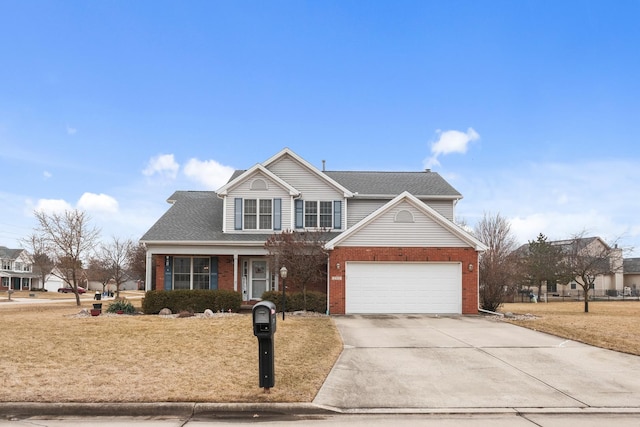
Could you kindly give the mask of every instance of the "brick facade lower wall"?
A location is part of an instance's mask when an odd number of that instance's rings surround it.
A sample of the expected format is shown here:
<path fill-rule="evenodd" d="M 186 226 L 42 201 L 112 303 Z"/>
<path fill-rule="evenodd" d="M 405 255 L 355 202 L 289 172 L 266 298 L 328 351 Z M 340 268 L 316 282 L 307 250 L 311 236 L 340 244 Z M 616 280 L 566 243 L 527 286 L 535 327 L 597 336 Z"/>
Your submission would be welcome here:
<path fill-rule="evenodd" d="M 380 247 L 339 247 L 331 251 L 329 265 L 329 313 L 334 314 L 345 314 L 345 284 L 344 269 L 347 261 L 384 262 L 394 261 L 401 262 L 462 262 L 462 314 L 478 314 L 478 271 L 477 267 L 478 253 L 472 248 L 430 248 L 410 247 L 402 248 Z M 234 286 L 233 256 L 218 256 L 218 289 L 233 290 Z M 164 290 L 164 271 L 165 255 L 156 255 L 155 260 L 155 282 L 151 287 L 155 290 Z M 321 286 L 310 286 L 309 290 L 319 290 L 324 291 Z M 473 267 L 471 272 L 468 267 L 471 263 Z M 291 289 L 296 288 L 292 282 Z"/>
<path fill-rule="evenodd" d="M 334 314 L 345 314 L 345 282 L 344 269 L 347 261 L 384 262 L 394 261 L 403 262 L 462 262 L 462 314 L 478 314 L 478 270 L 477 266 L 478 254 L 473 248 L 438 248 L 408 247 L 404 248 L 396 247 L 339 247 L 330 252 L 329 291 L 329 313 Z M 473 266 L 470 272 L 469 265 Z"/>

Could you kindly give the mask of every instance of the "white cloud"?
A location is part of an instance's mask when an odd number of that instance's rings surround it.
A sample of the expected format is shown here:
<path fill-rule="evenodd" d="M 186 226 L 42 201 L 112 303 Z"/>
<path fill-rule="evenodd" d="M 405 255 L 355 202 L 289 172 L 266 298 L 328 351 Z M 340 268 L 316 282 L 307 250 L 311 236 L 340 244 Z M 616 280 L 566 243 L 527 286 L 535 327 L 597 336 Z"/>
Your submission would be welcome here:
<path fill-rule="evenodd" d="M 60 199 L 39 199 L 35 205 L 34 210 L 41 212 L 49 213 L 62 213 L 67 210 L 73 210 L 72 206 L 64 200 Z"/>
<path fill-rule="evenodd" d="M 499 213 L 510 221 L 512 232 L 520 244 L 536 238 L 540 232 L 553 240 L 569 238 L 584 231 L 588 235 L 599 236 L 611 243 L 616 242 L 623 247 L 634 247 L 636 256 L 640 256 L 640 218 L 637 214 L 640 210 L 640 198 L 630 194 L 630 189 L 637 188 L 636 165 L 633 161 L 616 161 L 576 162 L 571 163 L 519 164 L 508 165 L 509 169 L 499 169 L 468 171 L 451 182 L 465 197 L 457 206 L 456 215 L 464 219 L 473 227 L 481 217 L 483 212 Z"/>
<path fill-rule="evenodd" d="M 224 185 L 228 180 L 234 171 L 234 168 L 228 166 L 224 166 L 214 160 L 209 160 L 203 161 L 193 158 L 187 162 L 184 168 L 184 174 L 191 179 L 204 185 L 209 189 L 215 190 Z"/>
<path fill-rule="evenodd" d="M 463 154 L 467 152 L 469 142 L 477 140 L 481 137 L 473 128 L 470 128 L 465 132 L 454 130 L 443 131 L 439 130 L 435 131 L 439 134 L 439 139 L 435 142 L 431 144 L 431 150 L 432 156 L 425 160 L 424 165 L 428 168 L 439 165 L 438 157 L 441 155 L 445 155 L 453 153 L 458 153 Z"/>
<path fill-rule="evenodd" d="M 103 194 L 98 194 L 85 192 L 78 201 L 77 205 L 78 209 L 90 212 L 109 213 L 117 213 L 119 207 L 116 199 L 110 196 Z"/>
<path fill-rule="evenodd" d="M 179 164 L 175 160 L 173 154 L 163 154 L 154 157 L 149 160 L 147 166 L 143 171 L 143 175 L 151 177 L 149 176 L 159 175 L 165 178 L 175 179 L 179 169 Z"/>
<path fill-rule="evenodd" d="M 44 171 L 43 174 L 43 178 L 46 180 L 50 179 L 53 175 L 49 172 L 48 171 Z"/>
<path fill-rule="evenodd" d="M 68 135 L 75 135 L 77 133 L 77 129 L 67 125 L 66 130 Z"/>

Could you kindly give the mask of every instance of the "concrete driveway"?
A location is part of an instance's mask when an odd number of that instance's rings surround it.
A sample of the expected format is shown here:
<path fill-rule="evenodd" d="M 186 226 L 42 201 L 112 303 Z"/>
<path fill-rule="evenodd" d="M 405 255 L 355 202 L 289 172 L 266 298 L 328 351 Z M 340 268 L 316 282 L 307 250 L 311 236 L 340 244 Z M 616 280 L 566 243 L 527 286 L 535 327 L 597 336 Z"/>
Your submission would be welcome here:
<path fill-rule="evenodd" d="M 485 411 L 506 409 L 529 411 L 539 408 L 554 408 L 558 411 L 620 410 L 637 412 L 640 407 L 640 357 L 605 350 L 522 328 L 489 318 L 472 316 L 440 317 L 421 315 L 398 315 L 368 316 L 354 315 L 334 318 L 344 341 L 344 350 L 313 403 L 344 411 L 460 411 L 464 410 Z"/>

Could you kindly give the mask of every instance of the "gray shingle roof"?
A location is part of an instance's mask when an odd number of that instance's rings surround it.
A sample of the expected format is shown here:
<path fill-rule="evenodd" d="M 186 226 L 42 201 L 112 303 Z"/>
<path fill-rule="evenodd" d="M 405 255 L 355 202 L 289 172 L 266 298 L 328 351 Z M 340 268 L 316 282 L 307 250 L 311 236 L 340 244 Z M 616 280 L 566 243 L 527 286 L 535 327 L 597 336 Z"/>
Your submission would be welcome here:
<path fill-rule="evenodd" d="M 2 246 L 0 246 L 0 259 L 6 259 L 13 260 L 17 259 L 24 250 L 25 249 L 12 249 Z"/>
<path fill-rule="evenodd" d="M 223 200 L 217 197 L 216 193 L 212 191 L 176 191 L 168 200 L 172 201 L 172 205 L 164 215 L 142 236 L 141 241 L 208 242 L 265 242 L 274 232 L 262 233 L 222 233 L 222 220 Z M 328 233 L 328 239 L 332 239 L 340 233 Z"/>
<path fill-rule="evenodd" d="M 625 274 L 632 273 L 640 273 L 640 258 L 627 258 L 623 260 L 623 271 Z"/>
<path fill-rule="evenodd" d="M 323 171 L 328 177 L 352 192 L 362 196 L 370 195 L 379 196 L 389 196 L 394 197 L 406 191 L 417 197 L 430 196 L 459 198 L 463 196 L 437 173 L 429 171 L 408 172 L 352 171 Z M 232 174 L 229 183 L 241 175 L 246 170 L 237 170 Z"/>
<path fill-rule="evenodd" d="M 455 189 L 437 173 L 428 171 L 416 172 L 378 172 L 356 171 L 325 171 L 324 173 L 350 191 L 359 195 L 396 196 L 406 191 L 417 197 L 430 196 L 449 196 L 455 198 L 462 198 L 461 194 Z"/>
<path fill-rule="evenodd" d="M 147 241 L 264 241 L 270 234 L 226 234 L 222 232 L 222 220 L 223 200 L 217 197 L 216 193 L 212 191 L 176 191 L 169 199 L 174 203 L 168 210 L 144 235 L 140 240 Z"/>

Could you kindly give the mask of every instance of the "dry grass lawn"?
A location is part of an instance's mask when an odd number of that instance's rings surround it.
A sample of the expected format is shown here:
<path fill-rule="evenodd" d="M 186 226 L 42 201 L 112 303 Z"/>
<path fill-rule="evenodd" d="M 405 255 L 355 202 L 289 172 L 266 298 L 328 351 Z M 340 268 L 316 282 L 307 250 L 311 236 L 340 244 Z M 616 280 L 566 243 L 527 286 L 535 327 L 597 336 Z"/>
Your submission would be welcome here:
<path fill-rule="evenodd" d="M 590 301 L 589 306 L 589 313 L 584 313 L 584 302 L 556 302 L 532 304 L 528 303 L 522 303 L 504 304 L 500 311 L 504 313 L 509 312 L 516 314 L 531 314 L 537 317 L 528 320 L 516 319 L 507 321 L 521 326 L 592 345 L 635 355 L 640 355 L 640 301 Z"/>
<path fill-rule="evenodd" d="M 331 317 L 287 317 L 285 321 L 278 319 L 275 341 L 276 364 L 275 386 L 268 395 L 258 385 L 258 340 L 252 335 L 251 314 L 233 314 L 210 318 L 195 317 L 175 318 L 139 315 L 135 316 L 119 315 L 79 318 L 74 295 L 68 295 L 69 301 L 44 304 L 18 305 L 0 297 L 0 346 L 2 350 L 0 361 L 0 402 L 168 402 L 190 401 L 203 402 L 309 402 L 314 398 L 342 349 L 342 343 Z M 92 299 L 86 299 L 82 308 L 91 308 Z M 107 308 L 109 301 L 104 301 L 103 309 Z"/>

